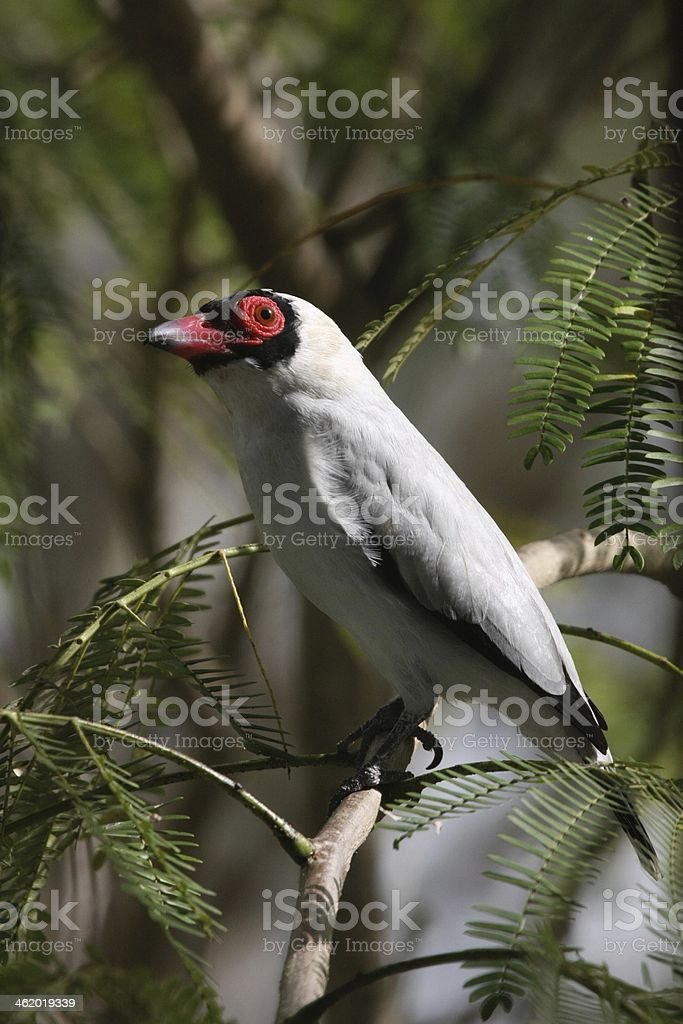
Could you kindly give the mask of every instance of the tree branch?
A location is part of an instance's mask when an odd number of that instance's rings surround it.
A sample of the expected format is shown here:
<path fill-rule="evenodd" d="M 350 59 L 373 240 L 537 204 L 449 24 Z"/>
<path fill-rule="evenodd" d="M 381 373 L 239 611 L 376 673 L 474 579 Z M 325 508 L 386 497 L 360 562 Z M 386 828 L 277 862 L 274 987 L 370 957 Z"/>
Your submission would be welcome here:
<path fill-rule="evenodd" d="M 177 116 L 192 144 L 200 177 L 216 201 L 249 265 L 256 268 L 302 233 L 316 205 L 307 199 L 302 183 L 293 176 L 290 149 L 264 139 L 262 119 L 251 98 L 245 77 L 231 70 L 214 34 L 202 24 L 187 0 L 120 0 L 106 9 L 129 52 L 141 63 Z M 341 277 L 338 265 L 322 237 L 312 238 L 299 252 L 296 259 L 280 265 L 277 284 L 281 290 L 302 293 L 321 306 L 331 306 L 341 290 Z"/>
<path fill-rule="evenodd" d="M 415 958 L 409 961 L 393 962 L 368 972 L 359 974 L 303 1008 L 294 1015 L 286 1019 L 282 1024 L 315 1024 L 321 1014 L 353 992 L 390 976 L 424 968 L 454 964 L 480 964 L 487 967 L 495 963 L 522 959 L 524 954 L 517 950 L 502 949 L 494 951 L 483 948 L 481 949 L 467 949 Z"/>
<path fill-rule="evenodd" d="M 624 548 L 625 534 L 616 535 L 595 547 L 596 530 L 574 529 L 553 536 L 544 540 L 532 542 L 521 547 L 518 553 L 535 583 L 541 589 L 561 580 L 589 574 L 613 571 L 613 558 Z M 673 569 L 674 550 L 665 551 L 655 539 L 639 533 L 631 532 L 629 538 L 631 545 L 639 549 L 645 560 L 645 566 L 641 575 L 662 582 L 676 597 L 683 598 L 683 573 Z M 631 559 L 627 557 L 620 571 L 630 573 L 637 571 Z"/>
<path fill-rule="evenodd" d="M 352 857 L 372 831 L 380 806 L 380 793 L 376 789 L 350 795 L 342 802 L 313 841 L 315 852 L 302 870 L 301 877 L 299 908 L 301 912 L 301 924 L 293 931 L 281 981 L 277 1023 L 282 1022 L 325 993 L 329 973 L 331 944 L 335 916 Z M 314 913 L 316 922 L 323 920 L 324 925 L 321 929 L 311 928 L 311 917 Z"/>
<path fill-rule="evenodd" d="M 683 678 L 683 669 L 667 658 L 639 645 L 623 639 L 597 630 L 591 627 L 579 627 L 560 623 L 559 628 L 563 634 L 571 636 L 589 639 L 617 648 L 651 663 L 671 674 Z"/>
<path fill-rule="evenodd" d="M 85 732 L 104 736 L 191 768 L 194 774 L 206 777 L 215 782 L 265 824 L 288 854 L 298 864 L 305 863 L 313 854 L 311 843 L 283 818 L 246 790 L 242 784 L 233 780 L 215 768 L 183 752 L 162 744 L 151 738 L 122 730 L 99 722 L 93 722 L 74 716 L 45 713 L 20 711 L 15 708 L 0 708 L 0 717 L 9 720 L 19 732 L 23 732 L 22 723 L 46 727 L 62 725 L 69 725 L 81 738 Z"/>

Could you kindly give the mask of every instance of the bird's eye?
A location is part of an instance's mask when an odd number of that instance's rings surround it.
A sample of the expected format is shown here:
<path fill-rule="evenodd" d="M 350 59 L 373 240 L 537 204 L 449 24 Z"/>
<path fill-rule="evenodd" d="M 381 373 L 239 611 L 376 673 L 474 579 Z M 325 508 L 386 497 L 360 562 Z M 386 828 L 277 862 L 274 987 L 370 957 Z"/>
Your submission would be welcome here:
<path fill-rule="evenodd" d="M 285 318 L 277 302 L 269 298 L 258 295 L 247 295 L 239 301 L 237 309 L 242 322 L 247 330 L 252 332 L 256 341 L 260 342 L 276 335 L 285 328 Z"/>
<path fill-rule="evenodd" d="M 272 308 L 269 304 L 263 303 L 255 308 L 253 311 L 254 318 L 259 322 L 266 325 L 271 323 L 274 316 L 274 312 Z"/>

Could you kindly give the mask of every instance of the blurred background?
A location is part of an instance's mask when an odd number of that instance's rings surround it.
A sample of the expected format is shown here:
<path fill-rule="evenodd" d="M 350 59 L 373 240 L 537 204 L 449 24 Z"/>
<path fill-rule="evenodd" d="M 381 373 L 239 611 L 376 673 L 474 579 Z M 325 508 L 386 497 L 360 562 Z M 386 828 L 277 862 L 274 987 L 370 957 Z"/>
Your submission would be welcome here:
<path fill-rule="evenodd" d="M 49 117 L 31 118 L 0 94 L 1 493 L 19 502 L 27 495 L 76 496 L 69 509 L 76 521 L 45 525 L 40 544 L 17 546 L 18 524 L 0 528 L 0 691 L 10 700 L 9 681 L 48 653 L 71 615 L 88 605 L 99 581 L 217 518 L 241 514 L 247 507 L 227 441 L 224 411 L 187 367 L 139 344 L 146 327 L 184 312 L 183 304 L 204 291 L 221 296 L 252 281 L 303 296 L 328 311 L 351 338 L 450 254 L 534 197 L 533 183 L 571 183 L 586 164 L 608 166 L 637 147 L 606 138 L 602 79 L 628 76 L 680 88 L 682 11 L 676 0 L 573 1 L 550 8 L 540 0 L 363 4 L 358 0 L 243 2 L 236 0 L 5 0 L 0 11 L 0 88 L 18 96 L 31 89 L 60 91 Z M 519 380 L 515 346 L 494 341 L 438 343 L 430 335 L 389 386 L 391 394 L 518 544 L 583 524 L 579 448 L 549 467 L 523 471 L 524 440 L 512 440 L 506 428 L 509 388 Z M 267 556 L 236 563 L 236 576 L 248 617 L 297 751 L 326 751 L 390 695 L 342 634 L 298 596 Z M 227 1011 L 243 1024 L 271 1018 L 283 957 L 265 945 L 261 893 L 296 885 L 296 873 L 267 832 L 220 793 L 199 784 L 185 788 L 183 804 L 199 840 L 204 884 L 217 893 L 227 931 L 221 943 L 202 949 Z M 345 897 L 356 904 L 400 890 L 404 902 L 419 900 L 420 955 L 462 946 L 472 904 L 492 902 L 482 851 L 493 851 L 502 815 L 489 812 L 455 821 L 394 851 L 387 833 L 377 833 L 358 855 Z M 587 688 L 610 722 L 611 745 L 619 756 L 655 761 L 680 774 L 681 684 L 654 667 L 586 641 L 570 642 Z M 680 610 L 667 590 L 648 580 L 607 576 L 564 583 L 545 595 L 559 620 L 616 634 L 680 660 Z M 177 961 L 139 909 L 104 871 L 92 876 L 85 861 L 76 865 L 77 898 L 88 908 L 90 941 L 107 961 L 123 967 L 145 963 L 160 973 L 179 971 Z M 477 1019 L 462 991 L 464 972 L 450 968 L 423 972 L 368 989 L 328 1019 L 437 1023 Z M 409 129 L 406 138 L 345 140 L 346 127 L 377 127 L 365 117 L 317 119 L 305 102 L 293 118 L 272 84 L 287 77 L 332 91 L 388 89 L 396 77 L 419 117 L 388 122 Z M 487 278 L 490 288 L 535 293 L 554 244 L 592 210 L 577 197 L 507 251 Z M 317 832 L 340 772 L 301 770 L 253 779 L 251 788 L 308 835 Z M 211 608 L 198 628 L 249 678 L 258 674 L 222 573 L 215 573 Z M 290 243 L 329 218 L 388 189 L 477 171 L 511 178 L 422 189 L 371 207 L 292 250 Z M 407 333 L 402 320 L 367 351 L 368 364 L 379 376 Z M 333 981 L 384 962 L 381 951 L 336 955 Z M 598 960 L 605 957 L 599 923 L 588 914 L 570 936 Z M 638 959 L 626 956 L 609 962 L 617 975 L 639 981 Z M 231 531 L 229 543 L 256 538 L 250 525 Z M 620 178 L 597 191 L 615 197 L 628 182 Z M 620 847 L 613 870 L 617 873 L 632 855 Z M 321 127 L 342 128 L 335 142 Z"/>

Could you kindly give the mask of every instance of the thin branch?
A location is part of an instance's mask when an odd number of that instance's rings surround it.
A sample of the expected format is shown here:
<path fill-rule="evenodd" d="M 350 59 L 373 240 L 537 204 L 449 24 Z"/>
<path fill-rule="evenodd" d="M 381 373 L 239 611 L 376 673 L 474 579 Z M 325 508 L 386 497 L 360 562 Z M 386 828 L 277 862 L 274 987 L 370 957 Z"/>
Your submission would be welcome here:
<path fill-rule="evenodd" d="M 351 979 L 284 1020 L 281 1024 L 315 1024 L 323 1013 L 354 992 L 389 977 L 427 968 L 454 964 L 491 966 L 495 964 L 524 959 L 525 952 L 512 949 L 481 949 L 471 948 L 394 962 L 368 972 L 361 972 Z M 565 960 L 558 965 L 560 975 L 590 991 L 601 999 L 605 997 L 605 988 L 590 967 L 581 963 Z M 640 1008 L 632 999 L 640 994 L 640 990 L 626 981 L 618 980 L 618 991 L 613 988 L 609 991 L 612 998 L 618 996 L 621 1010 L 628 1018 L 646 1024 L 651 1019 L 647 1007 Z M 679 1003 L 674 998 L 666 1000 L 666 993 L 662 993 L 666 1001 L 666 1008 L 675 1011 L 679 1009 Z"/>
<path fill-rule="evenodd" d="M 281 1024 L 314 1024 L 324 1012 L 353 992 L 388 977 L 420 969 L 457 963 L 490 965 L 515 959 L 522 959 L 524 954 L 517 950 L 464 949 L 462 950 L 394 962 L 368 972 L 363 972 L 283 1020 Z"/>
<path fill-rule="evenodd" d="M 255 658 L 264 683 L 267 689 L 276 719 L 284 754 L 288 753 L 287 741 L 275 694 L 249 625 L 240 595 L 230 565 L 229 559 L 225 551 L 221 550 L 221 557 L 226 571 L 242 626 Z"/>
<path fill-rule="evenodd" d="M 77 635 L 66 642 L 50 666 L 59 668 L 68 663 L 92 638 L 113 613 L 119 610 L 131 613 L 130 605 L 150 593 L 166 585 L 169 581 L 191 573 L 222 558 L 233 558 L 262 553 L 270 551 L 264 544 L 252 543 L 225 549 L 212 550 L 190 560 L 155 573 L 144 583 L 128 592 L 122 597 L 107 604 L 99 615 L 84 629 Z"/>
<path fill-rule="evenodd" d="M 674 675 L 683 678 L 683 669 L 666 657 L 634 643 L 612 635 L 601 632 L 591 627 L 579 627 L 560 623 L 559 628 L 566 635 L 584 638 L 603 643 L 624 651 L 649 662 Z"/>
<path fill-rule="evenodd" d="M 197 544 L 207 537 L 215 535 L 228 529 L 254 521 L 253 513 L 249 512 L 229 519 L 216 522 L 211 519 L 191 536 L 186 538 L 182 541 L 174 543 L 154 554 L 151 559 L 146 559 L 134 564 L 131 568 L 129 574 L 132 579 L 143 569 L 154 563 L 158 563 L 164 557 L 177 553 L 186 543 L 191 542 Z"/>
<path fill-rule="evenodd" d="M 259 267 L 243 286 L 247 287 L 252 281 L 261 279 L 266 272 L 297 248 L 320 235 L 327 233 L 342 223 L 383 204 L 405 196 L 460 184 L 479 183 L 490 183 L 517 186 L 553 192 L 564 187 L 560 184 L 523 176 L 502 174 L 493 172 L 470 172 L 417 182 L 413 182 L 386 190 L 331 216 L 314 228 L 296 238 Z M 580 189 L 574 195 L 597 203 L 618 206 L 613 200 Z"/>
<path fill-rule="evenodd" d="M 283 754 L 280 750 L 277 755 L 216 764 L 209 766 L 216 772 L 228 772 L 232 775 L 255 771 L 276 770 L 284 768 L 317 767 L 324 765 L 335 765 L 339 766 L 351 764 L 352 760 L 349 755 L 338 753 L 327 753 L 303 755 Z M 19 832 L 43 820 L 53 819 L 56 815 L 69 810 L 73 805 L 73 800 L 65 799 L 56 803 L 52 801 L 47 805 L 29 814 L 17 819 L 10 825 L 6 827 L 6 812 L 3 818 L 0 833 L 0 844 L 4 835 Z M 163 774 L 149 783 L 150 788 L 180 784 L 193 781 L 199 773 L 193 769 Z M 101 795 L 105 788 L 95 788 L 88 793 L 93 799 Z"/>
<path fill-rule="evenodd" d="M 78 732 L 82 731 L 102 735 L 188 767 L 197 775 L 202 775 L 217 783 L 268 827 L 283 848 L 296 863 L 303 864 L 313 853 L 312 843 L 285 820 L 247 791 L 242 784 L 231 779 L 215 769 L 191 756 L 146 737 L 100 723 L 92 722 L 73 716 L 33 712 L 20 712 L 15 709 L 0 709 L 0 717 L 7 718 L 20 732 L 23 721 L 45 726 L 68 725 Z"/>

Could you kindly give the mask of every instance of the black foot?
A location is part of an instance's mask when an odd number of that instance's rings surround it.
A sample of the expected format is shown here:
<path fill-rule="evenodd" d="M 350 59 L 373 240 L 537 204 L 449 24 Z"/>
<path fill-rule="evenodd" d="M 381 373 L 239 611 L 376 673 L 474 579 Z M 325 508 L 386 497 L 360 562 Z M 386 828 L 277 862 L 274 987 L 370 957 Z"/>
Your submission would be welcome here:
<path fill-rule="evenodd" d="M 410 738 L 416 738 L 426 750 L 434 752 L 429 769 L 436 767 L 442 759 L 443 751 L 435 736 L 419 724 L 425 717 L 424 713 L 406 711 L 402 700 L 398 698 L 380 709 L 375 716 L 345 739 L 337 748 L 343 753 L 347 753 L 350 745 L 360 738 L 361 742 L 358 758 L 361 766 L 355 775 L 343 782 L 333 798 L 330 808 L 330 814 L 347 795 L 364 790 L 375 788 L 384 783 L 404 780 L 411 777 L 411 773 L 389 768 L 398 749 Z M 371 743 L 378 735 L 385 735 L 378 749 L 373 752 L 371 760 L 364 764 Z"/>
<path fill-rule="evenodd" d="M 383 783 L 399 781 L 412 777 L 410 772 L 383 768 L 379 762 L 370 762 L 365 765 L 353 776 L 343 781 L 333 797 L 329 807 L 330 816 L 345 798 L 351 794 L 379 787 Z"/>
<path fill-rule="evenodd" d="M 373 741 L 378 736 L 391 733 L 394 728 L 404 714 L 404 705 L 401 698 L 397 698 L 382 707 L 368 720 L 337 744 L 338 753 L 346 755 L 350 753 L 350 747 L 360 739 L 360 744 L 355 763 L 363 764 Z M 426 751 L 433 751 L 434 756 L 427 770 L 431 770 L 439 765 L 443 757 L 443 751 L 437 739 L 432 732 L 417 725 L 409 735 L 413 735 L 422 745 Z"/>
<path fill-rule="evenodd" d="M 358 764 L 362 764 L 372 742 L 377 736 L 391 732 L 404 710 L 402 698 L 397 698 L 383 706 L 369 719 L 353 731 L 337 744 L 338 753 L 346 755 L 350 753 L 350 747 L 360 739 L 360 744 L 356 759 Z"/>

